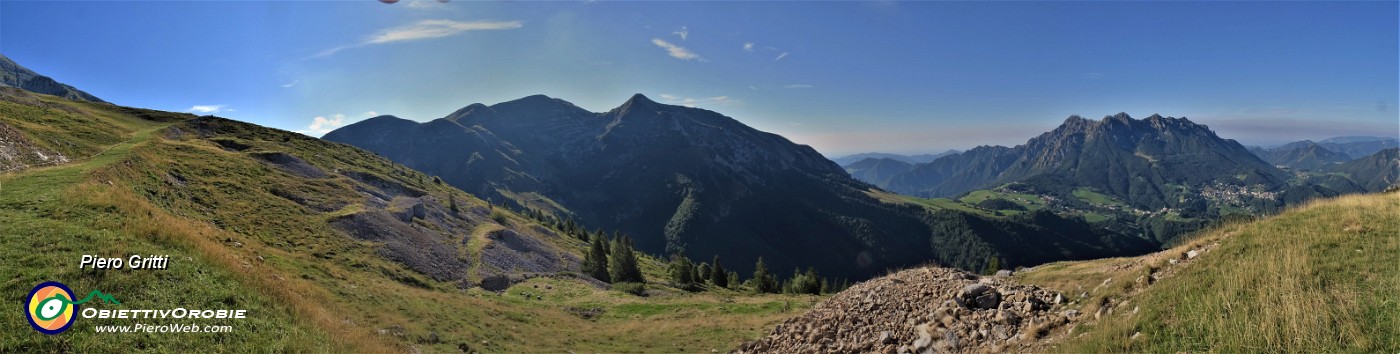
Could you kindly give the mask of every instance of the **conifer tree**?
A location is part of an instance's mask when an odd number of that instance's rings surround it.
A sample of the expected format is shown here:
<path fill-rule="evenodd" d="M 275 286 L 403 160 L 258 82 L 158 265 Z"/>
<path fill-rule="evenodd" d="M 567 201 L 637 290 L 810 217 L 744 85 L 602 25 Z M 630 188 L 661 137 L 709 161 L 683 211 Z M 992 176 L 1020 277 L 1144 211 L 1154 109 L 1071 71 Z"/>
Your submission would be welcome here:
<path fill-rule="evenodd" d="M 716 286 L 722 288 L 728 288 L 729 284 L 728 278 L 729 274 L 721 265 L 719 256 L 715 255 L 713 258 L 709 276 L 709 281 Z"/>
<path fill-rule="evenodd" d="M 615 243 L 612 247 L 611 252 L 609 268 L 609 273 L 614 282 L 632 282 L 645 283 L 644 278 L 641 273 L 634 250 L 629 238 L 625 237 L 617 237 Z"/>
<path fill-rule="evenodd" d="M 584 268 L 584 272 L 590 276 L 601 281 L 610 283 L 611 279 L 609 269 L 610 269 L 606 250 L 604 246 L 607 242 L 600 236 L 596 235 L 592 238 L 589 250 L 585 256 Z"/>
<path fill-rule="evenodd" d="M 768 272 L 767 268 L 761 257 L 759 257 L 756 263 L 753 278 L 755 288 L 754 290 L 759 293 L 777 293 L 780 289 L 776 278 Z"/>
<path fill-rule="evenodd" d="M 691 277 L 693 272 L 689 269 L 692 267 L 692 262 L 687 258 L 680 254 L 672 255 L 672 260 L 669 265 L 669 271 L 672 283 L 678 288 L 687 289 L 693 285 L 694 281 Z"/>

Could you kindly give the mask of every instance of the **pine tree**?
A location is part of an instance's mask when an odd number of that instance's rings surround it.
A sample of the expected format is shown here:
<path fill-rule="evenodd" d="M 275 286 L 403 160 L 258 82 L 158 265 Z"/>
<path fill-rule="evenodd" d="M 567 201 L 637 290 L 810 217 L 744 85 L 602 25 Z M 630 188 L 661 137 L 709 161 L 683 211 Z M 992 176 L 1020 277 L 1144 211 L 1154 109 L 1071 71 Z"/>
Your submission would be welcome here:
<path fill-rule="evenodd" d="M 692 267 L 692 262 L 687 258 L 680 254 L 672 255 L 672 260 L 669 265 L 669 272 L 674 286 L 684 289 L 688 289 L 693 286 L 694 281 L 691 277 L 693 272 L 689 269 Z"/>
<path fill-rule="evenodd" d="M 982 273 L 988 275 L 995 274 L 1000 268 L 1000 261 L 998 257 L 992 256 L 986 261 L 984 269 Z"/>
<path fill-rule="evenodd" d="M 732 271 L 728 273 L 727 281 L 727 285 L 736 288 L 740 285 L 739 276 L 736 271 Z"/>
<path fill-rule="evenodd" d="M 590 276 L 601 281 L 610 283 L 612 278 L 610 277 L 608 257 L 604 246 L 607 242 L 600 236 L 595 235 L 591 241 L 590 247 L 585 257 L 584 268 L 584 272 Z"/>
<path fill-rule="evenodd" d="M 616 241 L 611 250 L 611 262 L 609 265 L 609 273 L 614 282 L 633 282 L 644 283 L 645 281 L 641 273 L 634 250 L 629 238 L 624 237 L 616 237 Z"/>
<path fill-rule="evenodd" d="M 721 266 L 719 256 L 715 255 L 712 260 L 712 267 L 710 273 L 710 282 L 716 286 L 722 288 L 728 288 L 729 284 L 727 271 Z"/>
<path fill-rule="evenodd" d="M 711 277 L 711 268 L 709 264 L 702 261 L 697 268 L 697 275 L 699 276 L 696 280 L 697 283 L 703 283 L 708 281 Z"/>
<path fill-rule="evenodd" d="M 700 274 L 698 266 L 691 268 L 692 273 L 692 277 L 697 285 L 704 282 L 703 278 L 704 279 Z"/>
<path fill-rule="evenodd" d="M 800 269 L 794 269 L 793 276 L 784 284 L 783 291 L 787 293 L 798 294 L 808 294 L 819 295 L 821 292 L 821 281 L 813 268 L 810 267 L 805 273 L 798 270 Z"/>
<path fill-rule="evenodd" d="M 602 240 L 603 247 L 605 254 L 610 255 L 612 254 L 612 248 L 614 241 L 608 238 L 607 238 L 606 234 L 600 232 L 600 236 Z"/>
<path fill-rule="evenodd" d="M 455 201 L 455 197 L 450 195 L 449 196 L 449 200 L 450 210 L 453 214 L 456 214 L 460 212 L 458 205 Z"/>
<path fill-rule="evenodd" d="M 768 270 L 761 257 L 759 257 L 756 263 L 753 278 L 755 288 L 754 290 L 759 293 L 777 293 L 780 289 L 776 279 L 773 275 L 769 274 Z"/>

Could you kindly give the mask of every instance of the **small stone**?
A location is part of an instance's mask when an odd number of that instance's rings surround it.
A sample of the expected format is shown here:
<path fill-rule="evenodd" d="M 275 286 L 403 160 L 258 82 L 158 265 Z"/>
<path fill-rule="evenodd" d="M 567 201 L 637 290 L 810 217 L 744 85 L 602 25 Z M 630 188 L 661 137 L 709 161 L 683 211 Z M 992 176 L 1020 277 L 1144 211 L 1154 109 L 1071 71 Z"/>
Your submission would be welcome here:
<path fill-rule="evenodd" d="M 916 351 L 921 350 L 926 347 L 932 344 L 933 340 L 931 333 L 928 332 L 929 328 L 928 324 L 922 324 L 918 326 L 917 325 L 916 330 L 919 337 L 914 343 L 914 350 Z"/>
<path fill-rule="evenodd" d="M 996 277 L 1002 278 L 1009 277 L 1013 275 L 1013 272 L 1010 270 L 998 270 L 995 274 Z"/>
<path fill-rule="evenodd" d="M 1172 265 L 1175 265 L 1179 263 L 1179 260 L 1174 258 L 1168 260 L 1168 263 Z"/>
<path fill-rule="evenodd" d="M 1191 250 L 1186 253 L 1187 259 L 1192 259 L 1196 257 L 1200 254 L 1197 250 Z"/>
<path fill-rule="evenodd" d="M 1130 340 L 1135 340 L 1139 339 L 1142 335 L 1142 333 L 1140 332 L 1135 332 L 1130 338 Z"/>
<path fill-rule="evenodd" d="M 892 331 L 882 331 L 879 336 L 877 342 L 881 344 L 890 344 L 895 341 L 892 336 Z"/>

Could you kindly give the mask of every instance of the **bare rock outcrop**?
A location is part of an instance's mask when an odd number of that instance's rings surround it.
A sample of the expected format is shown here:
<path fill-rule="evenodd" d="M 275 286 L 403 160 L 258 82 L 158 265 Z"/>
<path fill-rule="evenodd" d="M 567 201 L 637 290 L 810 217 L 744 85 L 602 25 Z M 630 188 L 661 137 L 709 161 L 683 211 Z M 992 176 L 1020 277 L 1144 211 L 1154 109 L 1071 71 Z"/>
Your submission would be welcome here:
<path fill-rule="evenodd" d="M 737 353 L 962 353 L 1034 350 L 1037 341 L 1049 332 L 1074 320 L 1074 313 L 1060 307 L 1064 298 L 1055 292 L 1037 287 L 1017 284 L 1001 277 L 982 277 L 954 269 L 927 267 L 906 270 L 855 285 L 820 304 L 802 316 L 790 319 L 776 327 L 769 336 L 744 344 Z"/>

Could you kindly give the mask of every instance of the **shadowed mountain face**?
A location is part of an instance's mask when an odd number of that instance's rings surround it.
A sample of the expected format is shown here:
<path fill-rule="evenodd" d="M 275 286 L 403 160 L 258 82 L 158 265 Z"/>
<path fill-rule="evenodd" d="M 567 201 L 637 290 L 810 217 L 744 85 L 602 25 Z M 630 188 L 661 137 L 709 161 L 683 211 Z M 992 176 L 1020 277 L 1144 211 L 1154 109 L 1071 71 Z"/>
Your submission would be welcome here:
<path fill-rule="evenodd" d="M 886 266 L 926 260 L 930 231 L 912 208 L 884 204 L 863 193 L 872 186 L 849 178 L 844 170 L 809 147 L 793 143 L 780 136 L 753 129 L 712 111 L 660 104 L 638 94 L 619 107 L 604 113 L 591 113 L 562 100 L 537 95 L 490 106 L 474 104 L 434 121 L 421 124 L 388 116 L 374 118 L 330 132 L 323 139 L 355 145 L 433 175 L 480 197 L 517 204 L 575 218 L 585 225 L 631 234 L 640 249 L 655 253 L 683 251 L 699 260 L 719 253 L 733 269 L 744 270 L 760 255 L 775 269 L 812 265 L 831 275 L 858 277 L 881 271 Z"/>
<path fill-rule="evenodd" d="M 1205 126 L 1195 124 L 1184 118 L 1154 116 L 1138 120 L 1121 113 L 1096 122 L 1073 115 L 1059 127 L 1013 148 L 997 147 L 981 147 L 916 166 L 909 173 L 892 178 L 887 188 L 902 193 L 936 197 L 954 195 L 975 189 L 986 188 L 1047 174 L 1065 177 L 1080 187 L 1091 187 L 1146 207 L 1170 206 L 1177 197 L 1174 185 L 1195 187 L 1215 183 L 1243 186 L 1260 185 L 1271 191 L 1286 187 L 1287 175 L 1258 158 L 1233 140 L 1221 139 Z"/>
<path fill-rule="evenodd" d="M 1328 167 L 1328 172 L 1342 173 L 1355 182 L 1367 192 L 1379 192 L 1400 184 L 1400 148 L 1390 148 L 1378 152 L 1369 156 Z"/>
<path fill-rule="evenodd" d="M 74 100 L 97 102 L 105 102 L 99 98 L 70 86 L 60 83 L 46 76 L 41 75 L 19 65 L 4 55 L 0 55 L 0 86 L 7 86 L 19 88 L 28 91 L 56 96 Z"/>
<path fill-rule="evenodd" d="M 1321 144 L 1306 140 L 1270 149 L 1254 148 L 1250 151 L 1265 161 L 1275 165 L 1285 166 L 1294 169 L 1311 170 L 1316 171 L 1333 164 L 1350 160 L 1347 155 L 1324 148 Z"/>
<path fill-rule="evenodd" d="M 910 170 L 914 165 L 903 161 L 890 158 L 867 158 L 856 162 L 848 164 L 842 167 L 855 179 L 878 185 L 885 185 L 894 176 L 902 174 Z"/>
<path fill-rule="evenodd" d="M 1400 147 L 1400 139 L 1392 137 L 1347 136 L 1349 137 L 1339 137 L 1326 139 L 1318 142 L 1320 146 L 1330 151 L 1344 155 L 1349 159 L 1359 159 L 1369 156 L 1386 149 Z"/>

